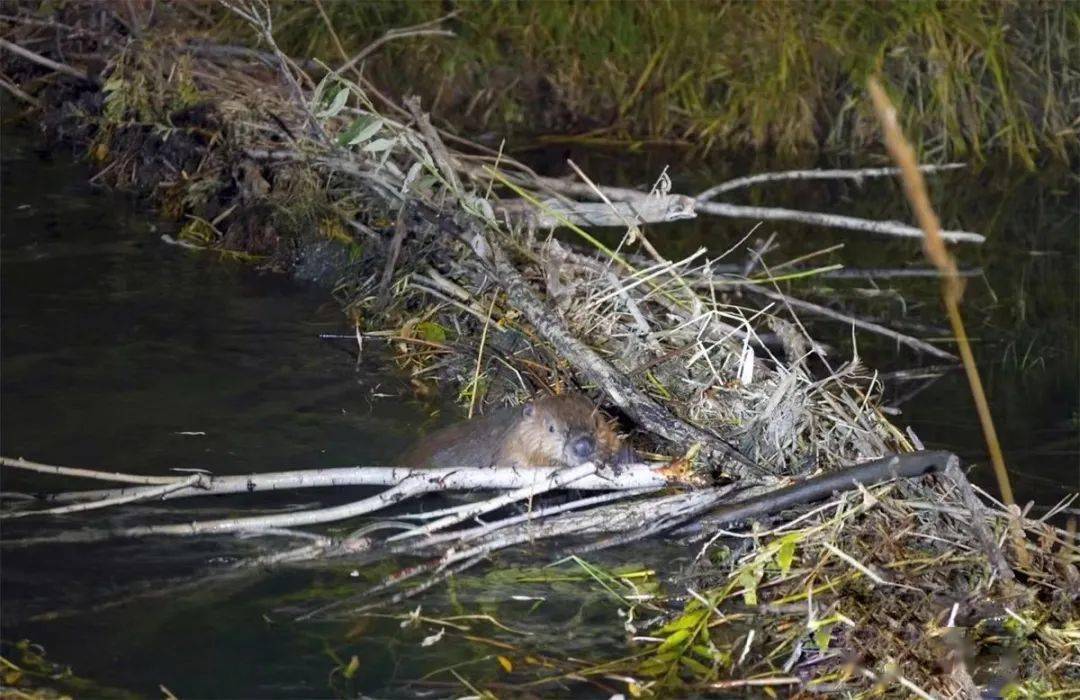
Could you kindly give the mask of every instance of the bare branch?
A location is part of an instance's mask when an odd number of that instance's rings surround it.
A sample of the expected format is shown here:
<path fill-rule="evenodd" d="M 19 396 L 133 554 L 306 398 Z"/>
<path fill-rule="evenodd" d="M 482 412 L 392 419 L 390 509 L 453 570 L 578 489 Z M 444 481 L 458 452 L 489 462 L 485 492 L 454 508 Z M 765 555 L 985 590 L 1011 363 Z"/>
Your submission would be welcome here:
<path fill-rule="evenodd" d="M 890 167 L 880 168 L 846 169 L 825 169 L 795 170 L 757 174 L 733 179 L 706 189 L 695 197 L 696 202 L 701 203 L 710 201 L 720 194 L 757 184 L 793 180 L 838 179 L 852 179 L 860 182 L 864 179 L 893 176 L 900 173 L 899 168 Z M 924 165 L 919 168 L 924 172 L 930 173 L 960 169 L 966 167 L 965 163 L 954 162 L 940 165 Z"/>

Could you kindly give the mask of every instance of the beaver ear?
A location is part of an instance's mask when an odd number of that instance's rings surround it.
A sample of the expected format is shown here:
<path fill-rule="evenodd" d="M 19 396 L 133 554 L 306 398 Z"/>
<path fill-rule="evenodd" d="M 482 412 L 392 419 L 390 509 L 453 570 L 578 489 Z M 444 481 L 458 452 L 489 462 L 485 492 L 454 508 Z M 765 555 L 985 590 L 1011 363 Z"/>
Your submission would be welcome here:
<path fill-rule="evenodd" d="M 533 402 L 527 402 L 522 408 L 522 415 L 526 418 L 531 418 L 535 412 L 535 408 Z"/>

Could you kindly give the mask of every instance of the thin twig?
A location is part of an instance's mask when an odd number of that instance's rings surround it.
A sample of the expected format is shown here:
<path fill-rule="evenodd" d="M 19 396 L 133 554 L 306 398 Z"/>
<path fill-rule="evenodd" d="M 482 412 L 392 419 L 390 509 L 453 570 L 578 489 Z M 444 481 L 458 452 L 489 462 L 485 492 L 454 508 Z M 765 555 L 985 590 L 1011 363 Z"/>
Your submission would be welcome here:
<path fill-rule="evenodd" d="M 185 479 L 182 477 L 146 476 L 81 468 L 76 468 L 50 465 L 34 462 L 20 458 L 0 457 L 0 467 L 9 467 L 56 475 L 137 484 L 174 484 Z"/>
<path fill-rule="evenodd" d="M 135 502 L 155 499 L 184 488 L 195 486 L 203 477 L 199 474 L 194 474 L 175 483 L 149 488 L 130 495 L 74 504 L 46 509 L 0 513 L 0 519 L 9 519 L 41 515 L 56 515 L 95 510 Z"/>
<path fill-rule="evenodd" d="M 736 178 L 709 188 L 698 194 L 694 199 L 698 202 L 708 202 L 720 194 L 757 184 L 793 180 L 840 179 L 852 179 L 858 181 L 865 179 L 896 175 L 900 172 L 898 168 L 892 167 L 881 167 L 883 168 L 794 170 L 758 174 Z M 939 165 L 922 165 L 919 170 L 929 173 L 954 170 L 966 167 L 965 163 L 955 162 Z"/>
<path fill-rule="evenodd" d="M 40 108 L 41 104 L 40 100 L 24 91 L 19 87 L 5 77 L 0 77 L 0 86 L 9 91 L 13 96 L 30 104 L 35 107 Z"/>
<path fill-rule="evenodd" d="M 431 24 L 442 22 L 456 15 L 456 11 L 443 17 L 423 25 L 389 30 L 381 37 L 372 42 L 338 68 L 337 72 L 341 73 L 347 71 L 372 54 L 383 45 L 391 41 L 420 36 L 432 36 L 455 37 L 455 32 L 444 29 L 423 28 Z"/>
<path fill-rule="evenodd" d="M 757 207 L 714 202 L 700 202 L 695 205 L 695 212 L 733 218 L 778 221 L 787 221 L 806 224 L 858 231 L 875 234 L 921 239 L 925 236 L 920 229 L 893 221 L 878 221 L 821 212 L 813 212 L 771 207 Z M 985 237 L 978 233 L 963 231 L 941 231 L 942 238 L 948 242 L 981 244 L 985 242 Z"/>
<path fill-rule="evenodd" d="M 884 336 L 922 352 L 947 360 L 957 360 L 956 356 L 924 341 L 898 332 L 875 323 L 833 310 L 823 306 L 789 296 L 756 284 L 748 283 L 739 287 L 769 298 L 783 301 L 795 308 L 817 315 L 846 323 L 858 328 Z"/>
<path fill-rule="evenodd" d="M 11 42 L 6 39 L 0 38 L 0 48 L 7 50 L 23 58 L 39 65 L 64 74 L 90 83 L 97 84 L 97 81 L 92 78 L 85 72 L 74 68 L 66 64 L 60 63 L 17 45 Z"/>

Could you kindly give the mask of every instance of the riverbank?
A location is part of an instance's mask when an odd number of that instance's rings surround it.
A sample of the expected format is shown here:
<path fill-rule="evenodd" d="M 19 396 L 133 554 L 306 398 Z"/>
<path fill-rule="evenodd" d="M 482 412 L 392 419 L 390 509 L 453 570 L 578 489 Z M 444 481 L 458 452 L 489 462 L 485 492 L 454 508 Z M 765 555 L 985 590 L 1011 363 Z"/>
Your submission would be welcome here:
<path fill-rule="evenodd" d="M 1003 154 L 1032 168 L 1040 158 L 1063 159 L 1077 157 L 1080 74 L 1078 8 L 1068 2 L 851 3 L 840 0 L 820 3 L 776 2 L 600 3 L 313 3 L 282 8 L 277 21 L 279 45 L 290 55 L 308 57 L 337 68 L 373 42 L 390 39 L 362 59 L 368 80 L 398 100 L 404 84 L 451 127 L 467 132 L 517 136 L 529 143 L 541 134 L 550 140 L 631 145 L 651 142 L 682 145 L 689 153 L 726 152 L 748 147 L 787 155 L 818 151 L 861 154 L 878 142 L 876 121 L 861 99 L 869 75 L 882 75 L 904 112 L 904 126 L 926 160 L 978 159 Z M 219 11 L 211 15 L 216 39 L 251 45 L 243 24 Z"/>

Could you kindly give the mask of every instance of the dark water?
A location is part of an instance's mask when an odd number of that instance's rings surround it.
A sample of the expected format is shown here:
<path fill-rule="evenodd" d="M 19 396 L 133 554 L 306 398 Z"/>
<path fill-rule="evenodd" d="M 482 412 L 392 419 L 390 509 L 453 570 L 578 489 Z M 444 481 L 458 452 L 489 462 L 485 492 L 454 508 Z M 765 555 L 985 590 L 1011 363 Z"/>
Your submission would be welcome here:
<path fill-rule="evenodd" d="M 0 453 L 56 463 L 154 474 L 173 467 L 204 467 L 222 473 L 389 462 L 439 407 L 418 401 L 384 349 L 367 347 L 362 361 L 317 336 L 341 330 L 341 313 L 325 293 L 252 268 L 163 244 L 151 213 L 121 195 L 92 188 L 85 166 L 35 153 L 28 141 L 4 137 L 0 234 Z M 496 655 L 512 656 L 520 667 L 530 649 L 599 660 L 629 653 L 615 601 L 592 581 L 539 581 L 550 574 L 522 569 L 461 577 L 422 598 L 424 616 L 490 615 L 513 627 L 512 632 L 474 618 L 429 647 L 421 644 L 440 627 L 344 614 L 322 622 L 294 622 L 296 612 L 349 595 L 359 587 L 348 564 L 210 580 L 196 588 L 174 588 L 188 576 L 279 546 L 280 542 L 218 538 L 2 549 L 2 639 L 30 638 L 75 672 L 103 685 L 80 696 L 106 696 L 105 686 L 155 697 L 161 684 L 182 697 L 320 697 L 464 692 L 446 670 L 417 685 L 407 683 L 458 663 L 463 676 L 491 686 L 504 676 Z M 1075 181 L 1019 175 L 1001 189 L 979 174 L 950 178 L 964 194 L 942 198 L 946 222 L 995 235 L 991 246 L 957 249 L 965 265 L 984 266 L 986 275 L 970 284 L 966 310 L 1020 497 L 1049 502 L 1077 485 L 1077 230 Z M 901 405 L 900 425 L 912 424 L 925 441 L 982 460 L 978 430 L 961 375 L 953 372 Z M 838 281 L 832 293 L 885 320 L 941 326 L 933 281 Z M 818 260 L 877 268 L 917 259 L 917 245 L 775 225 L 783 237 L 771 263 L 843 241 L 845 249 Z M 774 188 L 739 200 L 792 206 L 812 200 L 816 208 L 873 217 L 907 218 L 887 185 Z M 3 523 L 5 540 L 139 518 L 180 521 L 193 508 L 238 511 L 252 501 L 239 499 L 124 509 L 123 513 Z M 702 244 L 721 250 L 747 232 L 748 222 L 700 221 L 653 232 L 654 242 L 671 257 Z M 608 553 L 598 564 L 674 568 L 685 555 L 660 544 Z M 913 367 L 925 359 L 860 334 L 861 355 L 883 371 Z M 307 494 L 255 502 L 279 507 L 353 498 L 356 494 Z M 49 478 L 2 472 L 5 491 L 56 486 Z M 627 173 L 597 155 L 599 171 L 629 181 L 655 163 L 635 163 Z M 682 172 L 685 183 L 723 180 L 725 164 L 712 164 L 708 172 Z M 840 355 L 850 351 L 845 328 L 820 326 Z M 550 562 L 552 551 L 520 554 L 520 565 Z M 339 666 L 357 657 L 355 678 L 344 680 Z M 387 564 L 360 577 L 369 582 L 390 571 Z M 606 697 L 612 689 L 598 686 L 576 690 Z M 570 577 L 582 575 L 573 565 L 558 570 Z"/>

